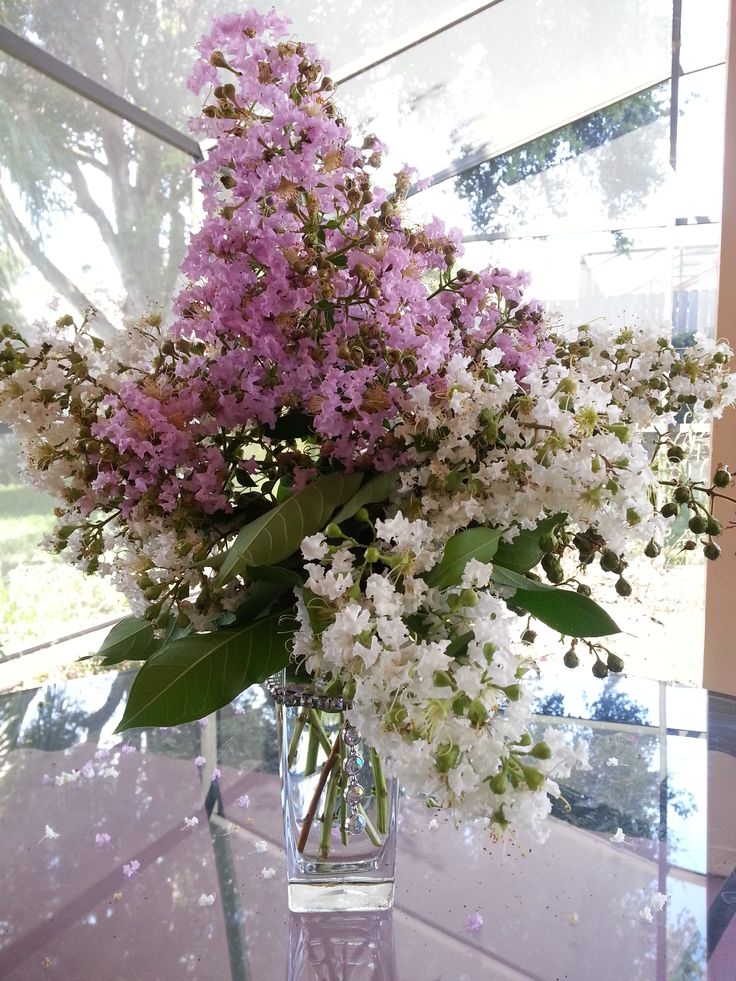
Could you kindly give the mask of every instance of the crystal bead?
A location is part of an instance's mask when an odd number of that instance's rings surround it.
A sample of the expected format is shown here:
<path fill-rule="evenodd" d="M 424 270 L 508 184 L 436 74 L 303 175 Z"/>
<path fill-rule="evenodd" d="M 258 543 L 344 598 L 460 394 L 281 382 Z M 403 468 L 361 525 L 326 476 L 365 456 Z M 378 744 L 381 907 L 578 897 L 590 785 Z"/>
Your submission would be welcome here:
<path fill-rule="evenodd" d="M 363 767 L 365 762 L 364 758 L 359 753 L 354 756 L 350 757 L 345 761 L 344 768 L 349 775 L 357 775 Z"/>
<path fill-rule="evenodd" d="M 343 795 L 345 800 L 348 804 L 355 805 L 361 801 L 365 793 L 363 787 L 359 784 L 352 784 L 346 788 Z"/>
<path fill-rule="evenodd" d="M 363 814 L 357 813 L 352 815 L 348 821 L 347 826 L 348 833 L 352 835 L 360 834 L 365 828 L 366 824 L 366 820 Z"/>
<path fill-rule="evenodd" d="M 349 725 L 345 727 L 343 734 L 343 741 L 349 746 L 356 746 L 360 741 L 361 738 L 358 729 Z"/>

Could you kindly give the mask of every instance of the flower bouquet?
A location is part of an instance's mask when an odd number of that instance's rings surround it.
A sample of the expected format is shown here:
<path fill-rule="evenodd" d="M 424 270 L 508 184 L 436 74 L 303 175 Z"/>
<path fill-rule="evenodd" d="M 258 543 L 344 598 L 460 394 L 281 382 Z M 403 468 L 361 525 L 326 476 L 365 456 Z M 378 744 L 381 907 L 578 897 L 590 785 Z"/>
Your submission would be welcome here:
<path fill-rule="evenodd" d="M 401 170 L 390 192 L 373 183 L 385 147 L 372 135 L 356 146 L 315 49 L 288 38 L 283 20 L 251 11 L 219 18 L 203 41 L 190 85 L 210 93 L 196 128 L 212 145 L 196 172 L 203 185 L 206 219 L 190 241 L 172 326 L 149 314 L 105 343 L 94 335 L 94 317 L 63 317 L 34 344 L 6 324 L 0 353 L 2 418 L 16 428 L 29 480 L 61 501 L 48 546 L 87 572 L 108 575 L 129 598 L 134 615 L 115 626 L 101 648 L 104 665 L 141 661 L 119 729 L 195 721 L 266 679 L 285 710 L 284 766 L 297 766 L 309 789 L 286 798 L 299 859 L 316 824 L 313 864 L 360 838 L 384 848 L 396 798 L 392 777 L 460 821 L 476 821 L 494 835 L 512 826 L 539 829 L 561 776 L 585 761 L 585 749 L 552 730 L 536 738 L 530 735 L 533 621 L 571 639 L 565 664 L 587 657 L 597 678 L 622 669 L 623 661 L 600 642 L 619 628 L 591 596 L 584 575 L 594 561 L 614 577 L 620 595 L 632 592 L 624 574 L 631 547 L 656 557 L 677 513 L 689 506 L 693 545 L 716 559 L 720 527 L 709 506 L 731 478 L 720 466 L 710 486 L 689 481 L 675 422 L 720 413 L 736 396 L 727 346 L 702 340 L 682 351 L 647 329 L 555 326 L 525 293 L 526 277 L 495 267 L 473 273 L 462 266 L 460 236 L 435 220 L 421 227 L 401 217 L 412 174 Z"/>

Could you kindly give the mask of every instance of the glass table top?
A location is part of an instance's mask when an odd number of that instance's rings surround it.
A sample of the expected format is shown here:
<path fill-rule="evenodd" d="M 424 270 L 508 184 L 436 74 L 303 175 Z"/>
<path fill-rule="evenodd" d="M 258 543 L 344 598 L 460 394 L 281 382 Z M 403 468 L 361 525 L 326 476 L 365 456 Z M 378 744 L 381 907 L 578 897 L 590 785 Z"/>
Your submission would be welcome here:
<path fill-rule="evenodd" d="M 97 675 L 0 697 L 0 837 L 4 865 L 0 898 L 0 979 L 11 981 L 57 978 L 66 981 L 153 981 L 230 979 L 312 981 L 487 981 L 491 979 L 564 981 L 734 981 L 736 965 L 736 698 L 625 677 L 599 682 L 578 672 L 544 673 L 538 689 L 538 724 L 560 726 L 589 738 L 592 768 L 565 781 L 544 845 L 525 847 L 455 829 L 450 818 L 435 821 L 419 800 L 401 799 L 395 910 L 390 914 L 292 915 L 287 911 L 274 708 L 258 688 L 205 721 L 171 730 L 137 730 L 113 736 L 133 674 Z"/>

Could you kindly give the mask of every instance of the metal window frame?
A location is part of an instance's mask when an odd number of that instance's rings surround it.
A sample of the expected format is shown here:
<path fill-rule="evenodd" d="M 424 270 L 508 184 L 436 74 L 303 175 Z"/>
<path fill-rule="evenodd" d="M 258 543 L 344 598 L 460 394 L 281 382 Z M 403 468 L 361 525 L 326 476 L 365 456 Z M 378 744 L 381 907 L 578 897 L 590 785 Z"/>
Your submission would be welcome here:
<path fill-rule="evenodd" d="M 4 26 L 0 25 L 0 51 L 18 60 L 87 100 L 124 119 L 165 143 L 174 147 L 196 160 L 202 160 L 202 150 L 195 140 L 117 94 L 103 85 L 78 71 Z"/>

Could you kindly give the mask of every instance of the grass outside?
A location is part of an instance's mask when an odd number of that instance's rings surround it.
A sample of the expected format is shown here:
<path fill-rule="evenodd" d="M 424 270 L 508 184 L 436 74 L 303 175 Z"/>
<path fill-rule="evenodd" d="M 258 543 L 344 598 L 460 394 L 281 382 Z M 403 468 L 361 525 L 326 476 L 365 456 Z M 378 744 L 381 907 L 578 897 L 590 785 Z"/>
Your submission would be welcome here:
<path fill-rule="evenodd" d="M 53 500 L 40 492 L 18 484 L 0 485 L 0 657 L 86 627 L 106 618 L 127 613 L 127 603 L 120 593 L 102 578 L 88 578 L 80 571 L 64 563 L 61 558 L 44 552 L 38 543 L 54 526 Z"/>

